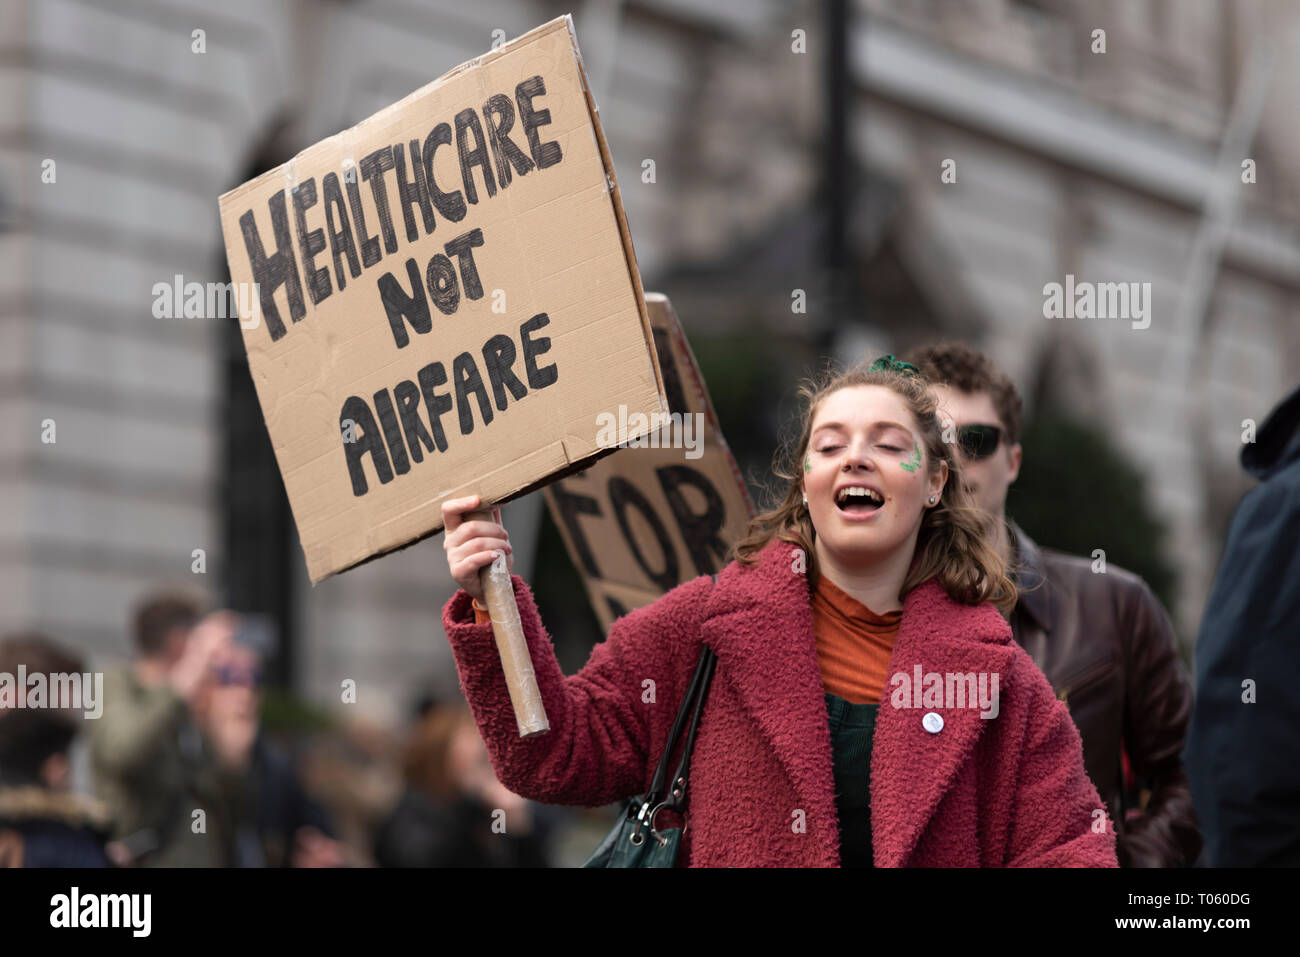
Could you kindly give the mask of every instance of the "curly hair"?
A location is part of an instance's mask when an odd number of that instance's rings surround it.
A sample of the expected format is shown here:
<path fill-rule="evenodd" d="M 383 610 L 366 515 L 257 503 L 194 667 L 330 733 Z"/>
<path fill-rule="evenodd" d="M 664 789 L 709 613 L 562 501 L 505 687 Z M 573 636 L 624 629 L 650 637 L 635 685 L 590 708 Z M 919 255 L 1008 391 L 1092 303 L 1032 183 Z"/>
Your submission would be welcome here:
<path fill-rule="evenodd" d="M 777 454 L 772 473 L 785 484 L 773 497 L 779 504 L 753 518 L 745 535 L 732 547 L 736 560 L 743 564 L 756 564 L 759 553 L 775 538 L 801 547 L 807 557 L 809 582 L 814 584 L 819 573 L 814 548 L 817 533 L 803 499 L 799 467 L 807 452 L 815 413 L 827 396 L 842 389 L 857 386 L 884 386 L 902 397 L 921 430 L 926 471 L 933 477 L 946 461 L 949 473 L 938 505 L 925 511 L 917 539 L 914 558 L 903 584 L 900 598 L 930 579 L 937 579 L 951 598 L 965 604 L 993 603 L 1006 616 L 1016 603 L 1016 590 L 1001 556 L 990 543 L 990 517 L 972 503 L 961 479 L 961 465 L 953 444 L 945 442 L 936 399 L 923 376 L 890 370 L 872 370 L 864 363 L 840 373 L 828 368 L 818 378 L 801 383 L 798 393 L 804 405 L 801 427 L 796 441 L 785 443 Z"/>
<path fill-rule="evenodd" d="M 948 386 L 961 392 L 972 394 L 984 393 L 988 394 L 1007 434 L 1008 444 L 1012 445 L 1019 441 L 1022 426 L 1023 402 L 1012 380 L 989 356 L 962 342 L 945 341 L 914 349 L 907 358 L 933 383 Z"/>

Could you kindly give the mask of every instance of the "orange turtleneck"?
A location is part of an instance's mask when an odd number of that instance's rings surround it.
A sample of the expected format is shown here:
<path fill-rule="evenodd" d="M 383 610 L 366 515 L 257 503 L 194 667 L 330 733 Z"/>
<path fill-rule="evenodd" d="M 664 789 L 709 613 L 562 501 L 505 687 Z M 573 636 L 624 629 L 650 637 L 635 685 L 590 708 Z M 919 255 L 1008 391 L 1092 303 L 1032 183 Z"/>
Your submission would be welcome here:
<path fill-rule="evenodd" d="M 817 654 L 825 690 L 853 703 L 874 704 L 879 702 L 884 689 L 889 661 L 902 616 L 901 609 L 880 615 L 835 585 L 823 573 L 811 593 Z"/>

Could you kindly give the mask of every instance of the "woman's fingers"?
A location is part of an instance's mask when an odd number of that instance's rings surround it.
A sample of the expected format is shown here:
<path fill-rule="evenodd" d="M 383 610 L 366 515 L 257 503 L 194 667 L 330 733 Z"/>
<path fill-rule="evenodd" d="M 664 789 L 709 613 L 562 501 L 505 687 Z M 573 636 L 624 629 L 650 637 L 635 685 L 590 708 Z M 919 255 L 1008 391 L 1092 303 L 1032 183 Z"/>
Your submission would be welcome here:
<path fill-rule="evenodd" d="M 444 548 L 449 552 L 464 548 L 466 544 L 481 539 L 490 540 L 497 543 L 487 547 L 499 547 L 499 544 L 509 544 L 509 535 L 504 528 L 494 523 L 477 521 L 463 524 L 454 532 L 445 537 Z"/>
<path fill-rule="evenodd" d="M 449 499 L 443 502 L 441 508 L 443 516 L 445 533 L 449 535 L 464 522 L 464 512 L 476 510 L 480 504 L 480 499 L 479 495 L 474 495 L 455 499 Z"/>
<path fill-rule="evenodd" d="M 481 498 L 476 495 L 446 501 L 442 505 L 444 524 L 444 547 L 453 579 L 473 597 L 481 601 L 483 597 L 479 579 L 480 570 L 491 563 L 498 553 L 504 553 L 508 570 L 513 573 L 513 550 L 506 531 L 501 522 L 501 509 L 495 506 L 491 511 L 492 520 L 476 519 L 466 521 L 465 514 L 481 509 Z"/>
<path fill-rule="evenodd" d="M 504 551 L 509 559 L 513 548 L 507 539 L 490 536 L 484 536 L 477 538 L 471 539 L 450 549 L 449 556 L 452 561 L 458 561 L 468 556 L 482 552 Z"/>
<path fill-rule="evenodd" d="M 496 558 L 498 550 L 476 552 L 450 563 L 453 578 L 474 598 L 483 601 L 484 597 L 479 580 L 479 574 L 482 569 L 490 565 Z M 510 563 L 508 552 L 506 562 Z"/>

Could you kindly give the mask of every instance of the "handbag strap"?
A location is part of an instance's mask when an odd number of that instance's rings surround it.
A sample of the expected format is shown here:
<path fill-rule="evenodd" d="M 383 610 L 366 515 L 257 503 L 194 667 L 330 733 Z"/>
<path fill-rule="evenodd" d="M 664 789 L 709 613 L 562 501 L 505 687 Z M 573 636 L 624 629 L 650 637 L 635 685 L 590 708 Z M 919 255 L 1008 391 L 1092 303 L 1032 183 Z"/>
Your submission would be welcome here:
<path fill-rule="evenodd" d="M 702 701 L 701 689 L 711 676 L 712 651 L 706 645 L 702 650 L 693 676 L 680 706 L 667 742 L 646 797 L 648 803 L 655 804 L 664 792 L 671 758 L 689 717 L 691 723 L 683 760 L 688 759 L 692 747 Z M 674 782 L 680 775 L 682 769 L 679 765 L 678 774 L 674 776 Z"/>
<path fill-rule="evenodd" d="M 716 664 L 716 655 L 706 643 L 702 648 L 695 670 L 672 727 L 669 738 L 642 806 L 640 817 L 645 818 L 648 814 L 652 823 L 653 813 L 661 807 L 667 807 L 680 813 L 684 812 L 688 768 L 703 708 Z M 660 802 L 667 779 L 669 762 L 689 716 L 690 723 L 682 756 L 672 780 L 671 796 Z M 716 586 L 717 576 L 715 572 L 712 577 Z"/>
<path fill-rule="evenodd" d="M 674 778 L 671 793 L 671 799 L 666 802 L 667 806 L 684 813 L 685 796 L 688 780 L 688 767 L 694 745 L 698 725 L 716 663 L 716 654 L 706 645 L 701 655 L 701 664 L 704 669 L 685 748 Z"/>

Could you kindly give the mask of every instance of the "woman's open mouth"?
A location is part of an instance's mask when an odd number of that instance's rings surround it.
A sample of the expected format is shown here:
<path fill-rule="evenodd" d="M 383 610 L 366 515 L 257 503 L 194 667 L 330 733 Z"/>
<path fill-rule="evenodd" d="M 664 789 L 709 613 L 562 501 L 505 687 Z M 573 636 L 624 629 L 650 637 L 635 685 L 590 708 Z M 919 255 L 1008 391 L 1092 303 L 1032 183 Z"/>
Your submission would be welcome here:
<path fill-rule="evenodd" d="M 869 517 L 878 511 L 884 503 L 883 495 L 878 490 L 864 486 L 846 486 L 838 491 L 835 495 L 835 504 L 840 511 L 847 516 L 854 517 Z"/>

